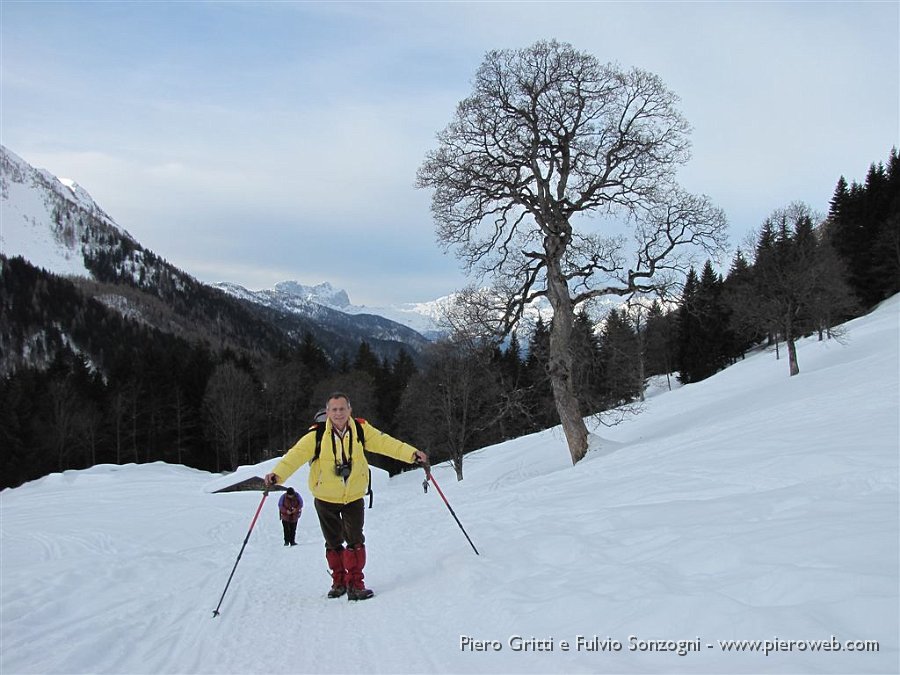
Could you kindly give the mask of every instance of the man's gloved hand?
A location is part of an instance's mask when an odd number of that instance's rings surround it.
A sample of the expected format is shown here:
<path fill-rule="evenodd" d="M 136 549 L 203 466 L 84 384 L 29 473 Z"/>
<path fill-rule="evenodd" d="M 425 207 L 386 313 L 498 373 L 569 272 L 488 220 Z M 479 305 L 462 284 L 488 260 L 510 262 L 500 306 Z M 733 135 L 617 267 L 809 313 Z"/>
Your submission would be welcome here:
<path fill-rule="evenodd" d="M 264 480 L 264 484 L 269 487 L 273 486 L 278 483 L 278 476 L 274 473 L 270 473 L 265 475 Z"/>

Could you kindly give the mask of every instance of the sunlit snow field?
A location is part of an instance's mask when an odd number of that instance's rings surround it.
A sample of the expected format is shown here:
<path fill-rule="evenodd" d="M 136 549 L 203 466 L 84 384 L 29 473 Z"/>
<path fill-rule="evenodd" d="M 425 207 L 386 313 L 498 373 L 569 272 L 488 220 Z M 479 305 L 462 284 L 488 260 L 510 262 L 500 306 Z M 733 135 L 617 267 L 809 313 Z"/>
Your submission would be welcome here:
<path fill-rule="evenodd" d="M 799 343 L 800 376 L 792 378 L 772 351 L 760 351 L 708 380 L 671 391 L 656 388 L 640 414 L 615 427 L 595 427 L 600 443 L 574 468 L 558 427 L 467 455 L 461 483 L 448 465 L 436 466 L 434 475 L 481 555 L 475 554 L 434 488 L 423 493 L 421 471 L 393 478 L 375 469 L 375 506 L 367 514 L 367 583 L 377 594 L 370 601 L 329 600 L 323 544 L 302 471 L 289 480 L 307 500 L 296 547 L 284 548 L 274 494 L 267 498 L 217 617 L 212 616 L 263 494 L 257 492 L 212 494 L 218 487 L 270 470 L 276 459 L 223 476 L 167 464 L 103 466 L 54 474 L 0 494 L 0 673 L 22 673 L 673 673 L 897 673 L 898 663 L 898 448 L 900 301 L 896 296 L 871 315 L 849 323 L 844 344 L 807 338 Z M 761 641 L 753 646 L 730 651 L 722 644 L 731 640 Z"/>

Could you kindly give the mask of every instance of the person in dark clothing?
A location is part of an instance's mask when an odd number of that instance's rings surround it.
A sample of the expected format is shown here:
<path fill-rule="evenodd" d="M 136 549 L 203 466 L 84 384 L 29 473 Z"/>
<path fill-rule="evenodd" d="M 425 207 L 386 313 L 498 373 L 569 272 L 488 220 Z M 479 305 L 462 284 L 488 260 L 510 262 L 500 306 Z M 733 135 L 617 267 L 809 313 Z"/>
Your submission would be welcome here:
<path fill-rule="evenodd" d="M 286 491 L 281 496 L 278 503 L 281 521 L 283 526 L 284 534 L 284 546 L 296 546 L 296 540 L 295 542 L 297 524 L 301 514 L 303 505 L 303 500 L 293 487 L 288 487 Z"/>

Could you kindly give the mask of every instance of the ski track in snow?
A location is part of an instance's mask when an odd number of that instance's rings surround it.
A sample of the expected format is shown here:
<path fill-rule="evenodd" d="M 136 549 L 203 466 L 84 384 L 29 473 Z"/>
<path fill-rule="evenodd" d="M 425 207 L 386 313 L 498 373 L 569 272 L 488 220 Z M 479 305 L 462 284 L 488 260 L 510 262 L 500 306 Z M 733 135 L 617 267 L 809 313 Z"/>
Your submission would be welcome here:
<path fill-rule="evenodd" d="M 305 468 L 290 479 L 306 500 L 296 547 L 283 547 L 275 492 L 268 497 L 221 606 L 221 616 L 212 616 L 262 496 L 259 492 L 211 494 L 217 488 L 270 470 L 276 459 L 222 477 L 169 464 L 104 466 L 52 475 L 0 494 L 0 622 L 3 675 L 34 673 L 619 673 L 898 673 L 898 519 L 898 389 L 898 297 L 851 325 L 847 345 L 806 339 L 799 344 L 801 376 L 788 379 L 786 362 L 762 351 L 703 382 L 649 397 L 643 413 L 618 426 L 599 429 L 601 447 L 573 468 L 559 428 L 468 454 L 461 483 L 447 464 L 434 467 L 434 475 L 481 554 L 476 556 L 433 486 L 423 494 L 421 471 L 390 478 L 375 470 L 375 507 L 367 512 L 368 582 L 377 597 L 364 603 L 324 597 L 330 583 Z M 879 653 L 822 652 L 728 653 L 705 647 L 725 639 L 828 640 L 833 634 L 839 640 L 880 640 Z M 645 640 L 702 640 L 701 654 L 628 651 L 630 635 Z M 559 642 L 580 636 L 619 640 L 620 652 L 562 651 Z M 553 652 L 514 652 L 507 641 L 513 635 L 553 641 Z M 503 643 L 500 651 L 472 652 L 460 649 L 460 635 Z"/>

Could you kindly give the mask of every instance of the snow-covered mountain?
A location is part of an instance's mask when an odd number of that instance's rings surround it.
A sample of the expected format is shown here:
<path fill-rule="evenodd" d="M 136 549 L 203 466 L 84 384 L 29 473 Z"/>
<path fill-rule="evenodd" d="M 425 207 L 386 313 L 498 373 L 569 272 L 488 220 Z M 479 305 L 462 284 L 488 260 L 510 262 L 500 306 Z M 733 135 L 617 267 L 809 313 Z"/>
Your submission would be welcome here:
<path fill-rule="evenodd" d="M 311 317 L 319 315 L 324 308 L 356 316 L 379 316 L 406 327 L 432 340 L 444 335 L 440 325 L 443 306 L 451 300 L 450 296 L 423 303 L 404 303 L 395 305 L 375 306 L 353 305 L 345 289 L 336 289 L 327 281 L 311 287 L 294 280 L 277 283 L 274 288 L 252 291 L 238 284 L 227 282 L 217 283 L 216 287 L 236 297 L 279 310 Z"/>
<path fill-rule="evenodd" d="M 7 148 L 0 146 L 0 254 L 9 259 L 19 255 L 32 265 L 53 274 L 75 280 L 82 292 L 120 315 L 195 341 L 217 336 L 224 346 L 253 350 L 282 349 L 292 343 L 299 345 L 308 333 L 333 357 L 353 357 L 360 342 L 367 341 L 378 356 L 392 358 L 404 349 L 416 355 L 428 342 L 411 326 L 369 313 L 340 310 L 350 302 L 339 290 L 326 296 L 324 287 L 317 290 L 324 304 L 301 303 L 302 291 L 285 287 L 290 293 L 278 292 L 284 302 L 257 296 L 232 285 L 218 289 L 202 283 L 145 248 L 111 218 L 77 183 L 35 168 Z M 58 326 L 28 326 L 29 333 L 0 320 L 0 343 L 8 353 L 0 363 L 0 372 L 28 362 L 28 342 L 48 343 L 45 332 L 55 333 L 49 343 L 70 345 L 78 351 L 83 349 L 66 329 Z M 53 347 L 40 350 L 43 366 L 54 357 Z"/>
<path fill-rule="evenodd" d="M 446 336 L 445 316 L 455 297 L 454 293 L 426 302 L 370 306 L 353 304 L 345 290 L 334 288 L 328 281 L 312 286 L 305 285 L 296 280 L 279 282 L 271 289 L 252 291 L 238 284 L 227 282 L 217 283 L 216 287 L 236 297 L 281 311 L 289 312 L 302 316 L 315 317 L 325 308 L 357 316 L 378 316 L 408 327 L 432 341 Z M 532 325 L 540 318 L 548 325 L 554 313 L 548 300 L 542 297 L 532 302 L 528 307 L 519 328 L 519 333 L 529 336 Z M 620 299 L 611 297 L 597 303 L 597 310 L 601 316 L 610 309 L 622 306 Z"/>
<path fill-rule="evenodd" d="M 71 179 L 57 177 L 42 169 L 36 169 L 6 147 L 0 146 L 0 253 L 8 257 L 19 255 L 36 266 L 58 275 L 97 278 L 94 262 L 99 256 L 124 248 L 131 252 L 126 265 L 135 280 L 147 276 L 148 268 L 141 245 L 96 203 L 87 191 Z M 410 303 L 392 306 L 369 307 L 352 305 L 346 291 L 334 288 L 327 282 L 314 286 L 306 286 L 296 281 L 283 281 L 270 290 L 251 291 L 237 284 L 226 282 L 214 285 L 232 296 L 275 309 L 310 318 L 334 316 L 319 309 L 325 307 L 351 316 L 362 315 L 379 316 L 431 339 L 441 335 L 437 323 L 443 298 L 429 303 Z M 422 346 L 415 337 L 389 324 L 376 321 L 379 338 L 407 340 L 415 350 Z"/>

